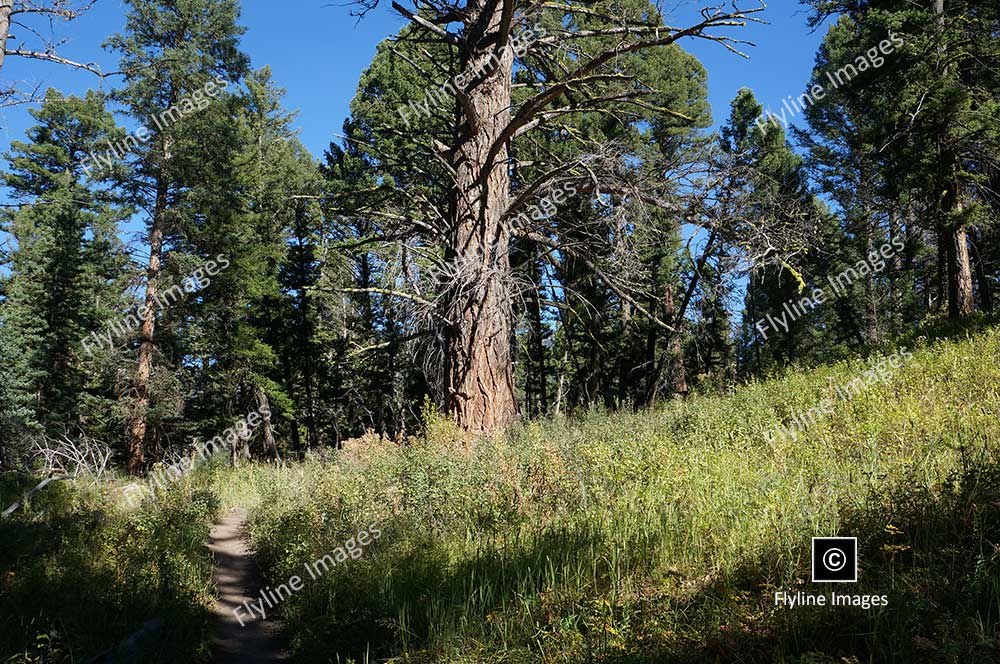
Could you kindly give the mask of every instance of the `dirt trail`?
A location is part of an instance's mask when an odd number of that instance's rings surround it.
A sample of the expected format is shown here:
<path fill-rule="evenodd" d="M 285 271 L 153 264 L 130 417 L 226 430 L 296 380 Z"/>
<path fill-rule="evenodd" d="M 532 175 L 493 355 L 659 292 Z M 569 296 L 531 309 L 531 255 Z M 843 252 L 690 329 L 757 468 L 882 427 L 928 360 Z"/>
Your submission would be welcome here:
<path fill-rule="evenodd" d="M 233 608 L 252 598 L 259 598 L 260 578 L 256 562 L 246 548 L 243 533 L 246 515 L 244 510 L 235 509 L 225 513 L 219 523 L 213 527 L 208 547 L 215 558 L 214 580 L 218 591 L 218 598 L 214 611 L 213 664 L 256 664 L 287 661 L 287 654 L 283 647 L 278 624 L 273 621 L 248 620 L 246 614 L 240 614 L 246 625 L 242 627 L 233 613 Z"/>

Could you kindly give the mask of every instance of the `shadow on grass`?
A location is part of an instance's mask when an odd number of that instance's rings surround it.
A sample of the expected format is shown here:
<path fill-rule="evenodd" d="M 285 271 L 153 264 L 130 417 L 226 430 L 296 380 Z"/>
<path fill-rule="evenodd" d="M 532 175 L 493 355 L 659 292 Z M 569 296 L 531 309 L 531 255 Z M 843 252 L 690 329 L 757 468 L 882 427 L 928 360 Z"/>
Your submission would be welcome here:
<path fill-rule="evenodd" d="M 447 656 L 439 650 L 451 635 L 469 636 L 470 631 L 489 630 L 493 612 L 540 610 L 534 599 L 552 589 L 561 577 L 586 576 L 603 584 L 614 572 L 609 561 L 594 562 L 593 552 L 605 548 L 600 528 L 585 525 L 549 532 L 528 542 L 511 544 L 499 550 L 485 543 L 480 553 L 457 563 L 446 545 L 433 536 L 413 536 L 413 529 L 387 527 L 382 541 L 395 541 L 393 548 L 375 553 L 376 562 L 367 566 L 347 563 L 342 573 L 312 583 L 285 614 L 285 622 L 295 625 L 294 649 L 297 661 L 379 661 L 402 654 L 420 652 L 419 661 L 449 661 Z M 531 633 L 506 636 L 530 642 Z M 400 546 L 397 533 L 408 533 L 406 546 Z"/>
<path fill-rule="evenodd" d="M 0 634 L 0 660 L 6 663 L 37 662 L 83 662 L 113 647 L 152 621 L 160 620 L 164 628 L 157 630 L 154 638 L 147 638 L 139 661 L 160 662 L 196 661 L 203 655 L 208 612 L 200 586 L 210 575 L 210 563 L 201 547 L 207 504 L 198 500 L 185 507 L 172 503 L 150 506 L 149 511 L 125 516 L 77 486 L 50 486 L 35 496 L 31 504 L 0 523 L 0 613 L 4 624 Z M 7 477 L 5 490 L 25 482 Z"/>
<path fill-rule="evenodd" d="M 449 643 L 479 662 L 477 653 L 503 653 L 505 662 L 565 661 L 610 664 L 686 664 L 698 662 L 732 663 L 859 664 L 868 662 L 995 663 L 1000 659 L 1000 459 L 995 441 L 964 463 L 948 482 L 929 490 L 911 482 L 855 502 L 862 507 L 842 506 L 840 534 L 859 538 L 860 576 L 857 584 L 812 584 L 808 567 L 786 573 L 788 554 L 778 543 L 735 571 L 709 578 L 691 591 L 650 581 L 651 592 L 608 602 L 616 571 L 605 555 L 613 548 L 600 524 L 549 533 L 523 546 L 494 550 L 484 544 L 482 553 L 459 564 L 438 537 L 410 537 L 408 544 L 376 553 L 375 562 L 351 566 L 305 590 L 290 606 L 286 619 L 295 626 L 295 650 L 299 661 L 350 661 L 379 661 L 394 656 L 408 662 L 452 662 Z M 888 607 L 776 607 L 773 593 L 780 590 L 810 594 L 886 595 Z M 619 563 L 631 574 L 640 576 L 652 566 L 641 546 L 623 546 L 634 557 Z M 808 561 L 811 533 L 801 533 L 802 560 Z M 542 639 L 576 637 L 575 646 L 569 640 L 541 647 Z M 387 529 L 386 542 L 396 533 L 413 533 L 412 528 Z M 582 580 L 584 587 L 567 587 L 567 580 Z M 541 653 L 560 652 L 560 659 L 546 659 Z"/>
<path fill-rule="evenodd" d="M 781 579 L 771 571 L 780 569 L 779 554 L 765 551 L 755 563 L 717 579 L 691 596 L 671 604 L 649 603 L 643 611 L 646 626 L 665 615 L 683 616 L 683 627 L 623 654 L 598 658 L 600 662 L 626 664 L 716 662 L 826 664 L 851 664 L 869 662 L 995 663 L 1000 661 L 1000 464 L 994 443 L 992 453 L 965 460 L 964 468 L 932 492 L 920 487 L 899 487 L 888 495 L 871 495 L 860 510 L 842 509 L 841 535 L 859 537 L 859 572 L 858 584 L 811 584 L 809 569 L 799 569 L 795 579 Z M 808 594 L 886 595 L 888 607 L 867 608 L 826 606 L 777 607 L 774 594 L 778 590 Z M 810 538 L 802 537 L 803 557 L 808 560 Z"/>

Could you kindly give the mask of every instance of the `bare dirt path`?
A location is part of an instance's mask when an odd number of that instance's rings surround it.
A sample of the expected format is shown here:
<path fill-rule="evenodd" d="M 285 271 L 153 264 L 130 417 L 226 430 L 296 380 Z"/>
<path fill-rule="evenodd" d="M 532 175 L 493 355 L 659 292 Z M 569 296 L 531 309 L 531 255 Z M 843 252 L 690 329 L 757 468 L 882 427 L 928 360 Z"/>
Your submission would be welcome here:
<path fill-rule="evenodd" d="M 232 609 L 253 598 L 259 598 L 260 577 L 256 562 L 246 548 L 244 537 L 245 510 L 235 509 L 225 513 L 212 530 L 208 547 L 215 559 L 214 580 L 219 594 L 214 611 L 213 664 L 256 664 L 287 661 L 287 655 L 280 637 L 280 626 L 274 621 L 248 620 L 245 614 L 240 615 L 246 626 L 241 626 Z"/>

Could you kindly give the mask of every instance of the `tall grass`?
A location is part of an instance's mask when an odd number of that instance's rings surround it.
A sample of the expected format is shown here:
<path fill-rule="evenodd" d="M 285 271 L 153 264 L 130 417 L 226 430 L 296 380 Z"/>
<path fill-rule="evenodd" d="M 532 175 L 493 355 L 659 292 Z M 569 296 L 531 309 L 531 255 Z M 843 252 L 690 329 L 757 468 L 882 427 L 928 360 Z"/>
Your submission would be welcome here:
<path fill-rule="evenodd" d="M 433 421 L 425 435 L 402 446 L 371 436 L 349 443 L 332 462 L 215 471 L 215 484 L 226 500 L 250 506 L 252 541 L 269 580 L 284 581 L 373 522 L 384 532 L 359 561 L 347 561 L 294 595 L 283 607 L 298 661 L 501 662 L 874 661 L 986 661 L 995 654 L 1000 605 L 996 542 L 1000 541 L 1000 476 L 996 469 L 1000 423 L 1000 332 L 993 330 L 959 342 L 917 340 L 913 360 L 790 440 L 765 436 L 866 370 L 877 358 L 842 362 L 747 385 L 722 396 L 699 396 L 643 413 L 595 413 L 569 421 L 529 423 L 508 435 L 468 445 L 445 421 Z M 780 609 L 773 606 L 775 589 L 820 592 L 828 588 L 808 584 L 810 537 L 838 534 L 860 537 L 862 578 L 850 591 L 890 595 L 888 609 Z"/>
<path fill-rule="evenodd" d="M 186 482 L 136 511 L 123 510 L 123 501 L 112 492 L 69 483 L 52 483 L 9 519 L 0 521 L 0 661 L 9 664 L 83 662 L 115 647 L 126 638 L 139 632 L 140 661 L 165 663 L 205 661 L 212 597 L 212 560 L 204 545 L 216 507 L 215 496 Z M 7 474 L 0 477 L 0 502 L 5 505 L 36 482 L 37 478 Z"/>

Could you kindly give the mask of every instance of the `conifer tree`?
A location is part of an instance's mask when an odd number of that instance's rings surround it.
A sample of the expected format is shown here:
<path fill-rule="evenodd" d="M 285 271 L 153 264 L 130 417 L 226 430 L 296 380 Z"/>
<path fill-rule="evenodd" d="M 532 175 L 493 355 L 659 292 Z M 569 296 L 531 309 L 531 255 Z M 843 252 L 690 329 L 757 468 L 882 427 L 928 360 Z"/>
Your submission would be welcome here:
<path fill-rule="evenodd" d="M 117 235 L 118 225 L 128 214 L 99 183 L 87 178 L 83 160 L 94 144 L 121 136 L 99 93 L 89 92 L 85 98 L 67 97 L 50 90 L 41 108 L 31 112 L 38 123 L 28 131 L 29 142 L 14 141 L 7 156 L 12 166 L 3 178 L 18 206 L 4 221 L 15 245 L 8 258 L 9 273 L 4 277 L 0 349 L 8 378 L 4 388 L 4 419 L 7 427 L 19 426 L 20 432 L 8 431 L 8 435 L 27 434 L 35 431 L 50 436 L 106 433 L 86 407 L 114 396 L 94 382 L 98 369 L 92 336 L 101 333 L 108 318 L 121 315 L 129 259 Z"/>
<path fill-rule="evenodd" d="M 817 242 L 830 219 L 824 208 L 810 192 L 802 158 L 793 151 L 781 126 L 764 116 L 763 108 L 749 89 L 743 88 L 732 102 L 730 116 L 721 133 L 721 146 L 730 175 L 724 186 L 734 195 L 732 212 L 738 232 L 730 232 L 729 242 L 742 253 L 748 276 L 745 311 L 743 315 L 742 356 L 756 370 L 801 359 L 815 351 L 816 319 L 824 313 L 822 308 L 796 304 L 811 295 L 812 288 L 821 286 L 823 258 L 817 254 L 822 248 Z M 753 241 L 755 235 L 764 241 Z"/>
<path fill-rule="evenodd" d="M 898 0 L 859 2 L 852 0 L 805 0 L 814 10 L 809 23 L 816 27 L 830 16 L 844 16 L 850 21 L 832 26 L 825 55 L 830 67 L 843 62 L 844 49 L 857 48 L 858 56 L 889 38 L 899 46 L 886 64 L 852 86 L 863 101 L 854 115 L 871 136 L 871 148 L 881 155 L 894 199 L 887 207 L 900 208 L 936 246 L 938 258 L 936 302 L 947 301 L 949 317 L 960 318 L 969 315 L 975 307 L 970 231 L 974 238 L 990 217 L 983 207 L 995 197 L 987 182 L 1000 144 L 1000 131 L 995 120 L 1000 104 L 998 81 L 1000 9 L 992 0 L 925 0 L 917 3 Z M 985 302 L 980 288 L 980 305 Z M 838 37 L 846 28 L 850 34 Z"/>
<path fill-rule="evenodd" d="M 129 0 L 125 31 L 109 39 L 108 46 L 120 54 L 125 86 L 115 96 L 144 128 L 143 139 L 130 142 L 125 158 L 132 167 L 127 188 L 137 207 L 146 212 L 148 253 L 136 374 L 132 390 L 127 437 L 128 471 L 136 474 L 144 463 L 150 412 L 150 381 L 156 349 L 157 312 L 165 262 L 174 246 L 183 239 L 184 226 L 201 212 L 188 198 L 192 188 L 211 177 L 215 162 L 228 160 L 227 146 L 223 145 L 221 156 L 213 151 L 219 137 L 212 133 L 219 126 L 199 118 L 216 97 L 225 100 L 224 88 L 241 78 L 247 68 L 247 57 L 239 51 L 238 41 L 243 29 L 237 25 L 239 10 L 235 0 Z"/>
<path fill-rule="evenodd" d="M 443 275 L 435 290 L 435 312 L 441 343 L 441 388 L 445 408 L 463 429 L 478 433 L 507 427 L 518 414 L 511 351 L 519 289 L 510 261 L 516 238 L 542 246 L 544 251 L 572 252 L 575 240 L 554 234 L 543 218 L 516 221 L 531 201 L 570 181 L 579 185 L 578 194 L 595 199 L 609 194 L 620 202 L 589 239 L 611 241 L 628 237 L 628 233 L 601 233 L 604 227 L 624 224 L 632 205 L 657 203 L 679 217 L 681 209 L 648 180 L 636 187 L 635 176 L 648 173 L 628 162 L 630 143 L 616 144 L 605 130 L 617 124 L 636 130 L 643 115 L 651 111 L 693 124 L 694 118 L 658 102 L 672 99 L 653 82 L 655 70 L 641 67 L 642 57 L 666 50 L 685 37 L 706 38 L 732 45 L 734 38 L 712 33 L 718 27 L 743 25 L 764 8 L 704 10 L 698 23 L 683 29 L 665 26 L 658 8 L 642 0 L 591 5 L 508 3 L 479 4 L 458 2 L 408 9 L 398 2 L 392 6 L 413 22 L 406 29 L 418 41 L 432 43 L 432 55 L 444 50 L 448 56 L 426 68 L 421 58 L 398 58 L 397 65 L 416 92 L 392 123 L 387 93 L 379 110 L 388 122 L 370 126 L 387 141 L 403 142 L 421 158 L 399 168 L 394 151 L 373 152 L 373 163 L 387 153 L 393 161 L 381 182 L 400 204 L 392 233 L 409 238 L 418 237 L 443 249 Z M 636 311 L 664 329 L 671 326 L 646 307 L 648 279 L 632 280 L 633 271 L 609 271 L 585 257 L 579 257 L 628 309 Z M 538 143 L 559 138 L 567 148 L 533 161 L 539 176 L 516 183 L 519 156 L 513 142 Z M 399 171 L 408 171 L 420 180 L 436 170 L 444 190 L 444 204 L 407 185 L 411 179 Z M 429 108 L 443 131 L 418 135 L 403 123 L 424 122 L 417 108 Z M 575 133 L 573 120 L 592 113 L 594 133 Z M 525 72 L 526 79 L 514 82 L 516 72 Z"/>
<path fill-rule="evenodd" d="M 202 258 L 223 254 L 229 264 L 202 293 L 197 301 L 196 327 L 202 331 L 203 355 L 214 365 L 213 378 L 202 393 L 208 419 L 217 427 L 225 424 L 225 419 L 263 408 L 286 423 L 284 433 L 307 411 L 291 401 L 278 369 L 282 356 L 309 357 L 309 347 L 290 348 L 289 330 L 294 329 L 288 293 L 282 293 L 281 280 L 295 229 L 303 214 L 316 215 L 318 170 L 290 127 L 294 115 L 281 108 L 282 91 L 273 81 L 268 67 L 246 76 L 246 92 L 234 101 L 235 124 L 222 115 L 215 120 L 218 132 L 225 132 L 225 124 L 235 125 L 231 154 L 219 160 L 219 169 L 195 192 L 212 211 L 189 233 L 191 250 Z M 273 424 L 270 418 L 259 429 L 259 452 L 272 456 L 278 453 Z M 251 453 L 250 445 L 239 450 L 244 457 Z"/>

